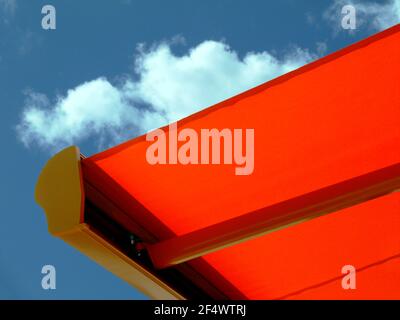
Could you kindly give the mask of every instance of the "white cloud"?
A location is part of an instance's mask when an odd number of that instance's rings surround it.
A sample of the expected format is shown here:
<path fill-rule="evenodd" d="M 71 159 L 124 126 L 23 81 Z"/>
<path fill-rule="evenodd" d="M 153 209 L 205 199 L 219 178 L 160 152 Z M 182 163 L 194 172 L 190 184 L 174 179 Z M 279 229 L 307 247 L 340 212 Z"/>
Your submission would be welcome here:
<path fill-rule="evenodd" d="M 114 87 L 105 78 L 99 78 L 80 85 L 68 91 L 66 95 L 57 97 L 52 105 L 45 95 L 33 92 L 26 93 L 27 97 L 21 123 L 17 127 L 20 138 L 26 146 L 34 142 L 43 147 L 55 147 L 67 145 L 94 135 L 101 141 L 108 137 L 114 140 L 118 140 L 122 129 L 132 125 L 140 125 L 139 121 L 141 116 L 139 110 L 130 106 L 123 88 Z"/>
<path fill-rule="evenodd" d="M 400 0 L 389 0 L 381 2 L 353 0 L 335 0 L 331 6 L 324 12 L 324 18 L 332 23 L 336 32 L 341 30 L 341 22 L 342 18 L 341 9 L 344 5 L 353 5 L 356 10 L 356 30 L 363 27 L 371 28 L 378 31 L 386 29 L 400 22 Z"/>
<path fill-rule="evenodd" d="M 204 41 L 184 55 L 178 56 L 173 53 L 169 44 L 163 43 L 149 50 L 140 49 L 135 62 L 135 76 L 124 80 L 122 84 L 113 84 L 105 78 L 93 79 L 70 90 L 63 96 L 58 96 L 52 101 L 46 96 L 33 92 L 28 92 L 21 121 L 17 128 L 19 137 L 26 146 L 37 145 L 45 148 L 58 149 L 67 145 L 79 142 L 91 137 L 98 143 L 108 145 L 180 119 L 202 109 L 301 66 L 316 58 L 306 50 L 295 47 L 280 60 L 266 52 L 248 53 L 242 58 L 226 44 L 215 41 Z"/>

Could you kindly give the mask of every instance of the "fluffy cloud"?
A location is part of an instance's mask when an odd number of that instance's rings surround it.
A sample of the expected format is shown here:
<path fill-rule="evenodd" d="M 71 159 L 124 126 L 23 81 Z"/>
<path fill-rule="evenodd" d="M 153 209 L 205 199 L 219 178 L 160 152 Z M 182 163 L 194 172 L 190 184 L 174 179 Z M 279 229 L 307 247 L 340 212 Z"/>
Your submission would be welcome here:
<path fill-rule="evenodd" d="M 77 143 L 91 137 L 103 146 L 115 143 L 182 118 L 234 95 L 299 67 L 313 60 L 315 56 L 299 48 L 292 48 L 291 53 L 279 59 L 267 52 L 248 53 L 242 58 L 226 44 L 215 41 L 206 41 L 189 50 L 186 55 L 178 56 L 173 53 L 169 44 L 163 43 L 149 50 L 141 48 L 135 60 L 135 75 L 119 84 L 113 84 L 105 78 L 99 78 L 84 83 L 51 100 L 46 96 L 32 91 L 28 92 L 21 121 L 17 128 L 19 138 L 26 146 L 37 145 L 45 148 L 58 149 L 70 144 Z"/>
<path fill-rule="evenodd" d="M 356 14 L 357 28 L 367 27 L 378 31 L 386 29 L 400 22 L 400 0 L 387 0 L 382 2 L 351 0 L 335 0 L 331 6 L 327 10 L 324 14 L 324 18 L 332 23 L 336 31 L 341 29 L 341 17 L 342 19 L 341 8 L 345 5 L 353 5 L 356 10 Z"/>
<path fill-rule="evenodd" d="M 17 127 L 20 138 L 26 145 L 36 142 L 41 146 L 50 147 L 63 146 L 96 134 L 100 140 L 104 140 L 106 136 L 118 138 L 119 131 L 139 120 L 138 109 L 132 108 L 126 98 L 124 90 L 113 86 L 105 78 L 99 78 L 92 81 L 84 83 L 71 90 L 64 96 L 57 97 L 52 105 L 45 95 L 33 92 L 28 92 L 21 123 Z"/>

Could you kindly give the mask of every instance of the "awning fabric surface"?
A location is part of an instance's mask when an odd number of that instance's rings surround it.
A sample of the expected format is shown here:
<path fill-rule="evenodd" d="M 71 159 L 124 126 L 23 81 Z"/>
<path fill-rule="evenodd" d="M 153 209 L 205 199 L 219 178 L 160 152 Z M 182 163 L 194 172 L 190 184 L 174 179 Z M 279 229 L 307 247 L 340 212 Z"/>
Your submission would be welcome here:
<path fill-rule="evenodd" d="M 123 212 L 161 240 L 184 234 L 335 184 L 388 167 L 400 165 L 400 26 L 397 26 L 313 63 L 211 107 L 178 122 L 178 129 L 191 128 L 199 132 L 202 128 L 254 129 L 255 142 L 254 172 L 249 175 L 235 175 L 235 164 L 200 165 L 150 165 L 146 159 L 146 151 L 151 143 L 142 136 L 83 160 L 83 169 L 94 186 L 120 207 Z M 301 298 L 400 298 L 400 194 L 396 192 L 214 252 L 189 263 L 231 298 L 243 297 L 252 299 Z M 344 265 L 353 265 L 357 270 L 357 290 L 343 290 L 341 269 Z M 221 281 L 207 272 L 212 268 L 225 280 Z M 229 283 L 238 290 L 231 293 L 225 283 Z"/>

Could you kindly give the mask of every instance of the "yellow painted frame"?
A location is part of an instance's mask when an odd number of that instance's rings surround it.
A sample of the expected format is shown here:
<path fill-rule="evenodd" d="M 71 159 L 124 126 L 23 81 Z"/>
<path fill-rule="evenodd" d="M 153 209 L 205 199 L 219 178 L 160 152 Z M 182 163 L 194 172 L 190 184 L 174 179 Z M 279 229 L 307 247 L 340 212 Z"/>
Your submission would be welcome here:
<path fill-rule="evenodd" d="M 48 161 L 40 174 L 35 191 L 35 200 L 44 210 L 47 218 L 49 231 L 52 235 L 60 238 L 96 262 L 146 295 L 154 299 L 185 299 L 180 294 L 150 272 L 124 254 L 104 238 L 93 228 L 84 221 L 84 203 L 85 197 L 80 163 L 81 155 L 78 147 L 70 146 L 57 154 Z"/>

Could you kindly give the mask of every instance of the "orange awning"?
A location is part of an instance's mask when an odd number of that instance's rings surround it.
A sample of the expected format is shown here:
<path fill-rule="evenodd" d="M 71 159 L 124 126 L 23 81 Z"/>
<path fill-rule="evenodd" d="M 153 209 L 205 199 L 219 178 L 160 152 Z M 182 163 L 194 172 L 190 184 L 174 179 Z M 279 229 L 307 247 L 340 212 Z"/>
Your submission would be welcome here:
<path fill-rule="evenodd" d="M 195 272 L 196 283 L 206 282 L 229 298 L 270 299 L 370 299 L 400 299 L 400 192 L 395 192 L 400 186 L 400 24 L 347 48 L 211 107 L 178 122 L 178 131 L 189 127 L 199 133 L 201 129 L 254 129 L 254 171 L 247 175 L 235 175 L 236 164 L 150 164 L 146 159 L 146 151 L 153 142 L 142 136 L 82 160 L 82 168 L 86 197 L 95 204 L 107 198 L 118 210 L 104 212 L 113 220 L 141 238 L 156 268 L 189 268 Z M 344 290 L 341 285 L 343 275 L 341 271 L 344 265 L 353 265 L 357 271 L 357 290 Z M 170 134 L 165 126 L 167 142 Z"/>

